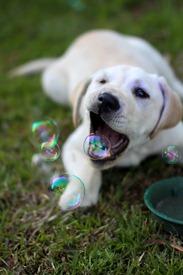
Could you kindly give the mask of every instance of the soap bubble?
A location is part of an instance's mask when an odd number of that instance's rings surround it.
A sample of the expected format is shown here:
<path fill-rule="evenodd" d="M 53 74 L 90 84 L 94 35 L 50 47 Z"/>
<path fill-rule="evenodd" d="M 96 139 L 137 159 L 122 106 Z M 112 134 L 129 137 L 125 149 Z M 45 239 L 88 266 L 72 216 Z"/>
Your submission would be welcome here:
<path fill-rule="evenodd" d="M 72 184 L 72 191 L 69 195 L 68 193 L 69 199 L 68 197 L 67 203 L 64 209 L 66 211 L 75 209 L 79 207 L 82 202 L 84 198 L 85 192 L 85 188 L 83 183 L 81 179 L 78 177 L 74 175 L 70 175 L 64 174 L 65 175 L 58 176 L 51 179 L 51 183 L 49 189 L 50 191 L 54 191 L 58 193 L 62 194 L 65 188 L 67 187 L 68 183 L 71 184 Z"/>
<path fill-rule="evenodd" d="M 44 121 L 36 121 L 32 123 L 32 131 L 34 139 L 34 143 L 37 145 L 39 145 L 45 142 L 52 142 L 57 143 L 58 141 L 58 137 L 59 137 L 57 125 L 55 121 L 51 120 L 46 120 Z"/>
<path fill-rule="evenodd" d="M 87 136 L 84 142 L 83 149 L 84 147 L 84 152 L 92 159 L 96 160 L 99 159 L 104 159 L 108 157 L 110 157 L 110 153 L 111 145 L 110 141 L 104 136 L 97 135 L 93 134 Z"/>
<path fill-rule="evenodd" d="M 162 157 L 164 161 L 168 164 L 174 164 L 178 163 L 179 159 L 180 159 L 179 152 L 176 146 L 174 145 L 168 145 L 167 147 L 163 149 L 162 153 Z"/>
<path fill-rule="evenodd" d="M 65 188 L 69 182 L 69 180 L 67 176 L 63 175 L 62 176 L 58 176 L 54 177 L 51 179 L 51 183 L 49 189 L 51 191 L 53 191 L 62 192 Z"/>
<path fill-rule="evenodd" d="M 67 208 L 66 206 L 65 210 L 70 210 L 78 208 L 82 202 L 84 198 L 85 192 L 85 188 L 83 183 L 78 177 L 74 176 L 72 176 L 72 181 L 74 181 L 74 183 L 72 189 L 72 194 L 70 194 L 70 197 L 67 203 Z"/>
<path fill-rule="evenodd" d="M 54 161 L 58 159 L 60 157 L 61 153 L 59 145 L 57 144 L 55 140 L 51 140 L 50 142 L 45 142 L 41 144 L 41 154 L 44 160 L 47 161 Z"/>

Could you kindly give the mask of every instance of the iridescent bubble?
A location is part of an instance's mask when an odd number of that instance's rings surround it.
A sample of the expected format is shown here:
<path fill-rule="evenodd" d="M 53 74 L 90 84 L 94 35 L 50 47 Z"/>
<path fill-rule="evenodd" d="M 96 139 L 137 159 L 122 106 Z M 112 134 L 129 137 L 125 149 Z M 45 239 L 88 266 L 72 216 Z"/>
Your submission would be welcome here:
<path fill-rule="evenodd" d="M 58 133 L 58 128 L 56 122 L 52 120 L 47 120 L 45 121 L 36 121 L 32 123 L 32 131 L 34 139 L 34 143 L 38 145 L 39 145 L 45 142 L 51 142 L 56 144 L 58 141 L 59 134 Z"/>
<path fill-rule="evenodd" d="M 180 159 L 179 152 L 176 146 L 174 145 L 168 145 L 167 147 L 163 149 L 162 153 L 162 157 L 165 162 L 169 164 L 174 164 L 178 163 L 179 159 Z"/>
<path fill-rule="evenodd" d="M 59 193 L 62 192 L 67 185 L 69 181 L 67 176 L 62 175 L 62 176 L 53 177 L 51 180 L 51 183 L 49 189 L 51 191 L 58 191 Z"/>
<path fill-rule="evenodd" d="M 49 142 L 45 142 L 41 144 L 41 154 L 44 160 L 47 161 L 53 161 L 57 160 L 60 156 L 61 153 L 59 145 L 57 144 L 55 140 L 51 141 Z"/>
<path fill-rule="evenodd" d="M 49 190 L 57 192 L 61 194 L 62 194 L 63 190 L 67 187 L 68 183 L 72 185 L 72 192 L 69 194 L 68 195 L 67 205 L 66 203 L 64 210 L 66 211 L 75 209 L 79 207 L 83 200 L 85 195 L 85 188 L 83 183 L 81 179 L 78 177 L 74 175 L 69 175 L 65 174 L 54 178 L 52 178 Z"/>
<path fill-rule="evenodd" d="M 109 140 L 104 136 L 102 136 L 93 134 L 88 136 L 87 136 L 84 142 L 83 149 L 84 147 L 84 152 L 92 159 L 104 159 L 110 156 L 111 154 L 110 155 L 111 148 L 111 144 Z"/>
<path fill-rule="evenodd" d="M 77 176 L 72 176 L 70 180 L 72 180 L 72 182 L 74 182 L 72 189 L 72 194 L 70 194 L 70 197 L 67 203 L 67 207 L 65 207 L 65 210 L 70 210 L 78 208 L 82 202 L 84 198 L 85 192 L 85 188 L 83 183 L 80 178 L 76 177 Z"/>

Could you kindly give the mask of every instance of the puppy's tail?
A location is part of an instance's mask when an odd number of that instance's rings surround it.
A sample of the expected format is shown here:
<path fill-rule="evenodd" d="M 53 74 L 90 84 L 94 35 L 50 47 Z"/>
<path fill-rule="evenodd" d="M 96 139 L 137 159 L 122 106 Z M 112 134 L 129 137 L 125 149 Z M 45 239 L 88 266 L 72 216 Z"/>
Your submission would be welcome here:
<path fill-rule="evenodd" d="M 40 59 L 33 61 L 29 62 L 18 67 L 10 71 L 8 74 L 10 77 L 14 77 L 24 75 L 31 75 L 36 74 L 43 71 L 57 59 L 55 58 L 43 58 L 45 59 Z"/>

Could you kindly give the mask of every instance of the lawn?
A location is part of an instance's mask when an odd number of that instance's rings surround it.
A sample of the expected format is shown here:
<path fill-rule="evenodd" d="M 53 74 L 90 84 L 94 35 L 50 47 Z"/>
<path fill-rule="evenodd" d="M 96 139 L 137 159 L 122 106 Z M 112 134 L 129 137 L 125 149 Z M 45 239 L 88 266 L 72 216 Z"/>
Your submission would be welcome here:
<path fill-rule="evenodd" d="M 60 56 L 76 36 L 87 30 L 97 28 L 107 28 L 114 29 L 120 32 L 142 36 L 158 48 L 161 52 L 167 56 L 179 77 L 183 79 L 183 34 L 183 1 L 163 0 L 159 1 L 115 0 L 108 1 L 100 0 L 87 1 L 71 0 L 39 0 L 35 1 L 13 0 L 7 1 L 1 0 L 0 5 L 0 105 L 0 130 L 1 135 L 0 148 L 0 274 L 7 274 L 146 274 L 155 274 L 178 275 L 183 274 L 183 255 L 178 248 L 183 244 L 180 238 L 166 234 L 161 226 L 154 221 L 143 202 L 143 192 L 153 182 L 159 179 L 177 175 L 182 175 L 183 169 L 180 165 L 169 166 L 163 162 L 160 156 L 154 157 L 143 162 L 139 167 L 126 169 L 112 169 L 103 174 L 103 184 L 98 205 L 89 209 L 83 209 L 72 212 L 62 213 L 57 205 L 58 195 L 48 191 L 47 179 L 31 166 L 31 158 L 35 150 L 31 143 L 31 135 L 30 126 L 33 121 L 49 117 L 58 121 L 61 128 L 63 142 L 73 129 L 70 109 L 59 106 L 49 100 L 42 92 L 39 75 L 30 77 L 8 78 L 8 71 L 16 66 L 32 59 L 43 57 Z"/>

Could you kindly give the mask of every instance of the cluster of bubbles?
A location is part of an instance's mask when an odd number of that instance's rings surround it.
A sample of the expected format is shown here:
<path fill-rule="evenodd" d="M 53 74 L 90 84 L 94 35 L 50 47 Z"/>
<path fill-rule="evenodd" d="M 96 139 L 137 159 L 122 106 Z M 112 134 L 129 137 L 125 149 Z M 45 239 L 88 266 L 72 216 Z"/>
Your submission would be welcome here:
<path fill-rule="evenodd" d="M 46 161 L 52 162 L 57 160 L 60 156 L 61 152 L 60 145 L 61 145 L 60 140 L 60 136 L 56 122 L 52 120 L 46 120 L 44 121 L 36 121 L 32 123 L 32 127 L 33 141 L 34 145 L 40 150 L 42 158 Z M 70 196 L 66 206 L 65 205 L 65 210 L 72 210 L 79 207 L 84 198 L 85 192 L 84 184 L 78 176 L 65 174 L 51 178 L 50 183 L 49 190 L 61 194 L 65 189 L 69 183 L 73 185 L 72 188 L 72 192 Z"/>
<path fill-rule="evenodd" d="M 34 138 L 34 143 L 39 149 L 44 160 L 47 161 L 56 161 L 60 156 L 60 136 L 56 122 L 52 120 L 48 120 L 44 121 L 37 121 L 32 124 L 32 131 Z M 65 174 L 53 177 L 50 182 L 49 190 L 60 194 L 64 191 L 68 184 L 72 184 L 72 193 L 64 210 L 71 210 L 79 207 L 84 198 L 85 194 L 85 188 L 83 183 L 81 179 L 74 175 L 70 175 Z M 85 153 L 93 160 L 100 160 L 105 159 L 111 156 L 111 144 L 108 138 L 102 135 L 90 134 L 92 135 L 87 136 L 84 142 L 83 147 Z M 168 164 L 176 164 L 180 159 L 180 154 L 178 148 L 174 145 L 169 145 L 162 150 L 162 159 Z"/>
<path fill-rule="evenodd" d="M 60 141 L 59 137 L 60 137 L 57 125 L 55 121 L 53 120 L 48 120 L 44 121 L 37 121 L 32 124 L 32 131 L 34 139 L 34 144 L 40 149 L 42 156 L 45 161 L 53 161 L 57 160 L 60 156 Z M 111 144 L 108 138 L 102 135 L 98 135 L 92 134 L 88 136 L 87 136 L 84 142 L 83 147 L 84 151 L 90 158 L 95 160 L 100 159 L 104 159 L 110 157 L 111 153 Z"/>
<path fill-rule="evenodd" d="M 32 124 L 32 131 L 35 145 L 40 149 L 41 153 L 42 156 L 45 161 L 53 161 L 57 160 L 60 156 L 59 136 L 58 128 L 56 122 L 52 120 L 48 120 L 44 121 L 37 121 Z"/>
<path fill-rule="evenodd" d="M 164 161 L 165 162 L 168 164 L 176 164 L 180 161 L 180 157 L 181 157 L 178 149 L 177 146 L 173 145 L 168 145 L 167 147 L 162 150 L 162 158 Z"/>
<path fill-rule="evenodd" d="M 110 157 L 111 153 L 111 144 L 109 140 L 104 136 L 100 135 L 90 134 L 92 135 L 87 136 L 84 142 L 83 147 L 84 151 L 91 159 L 96 160 L 106 159 L 106 158 Z"/>

